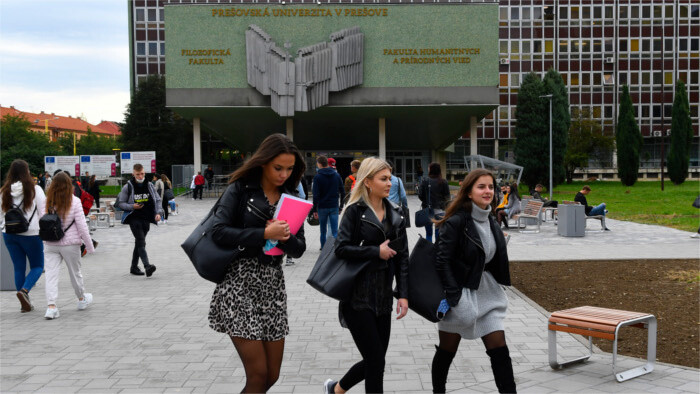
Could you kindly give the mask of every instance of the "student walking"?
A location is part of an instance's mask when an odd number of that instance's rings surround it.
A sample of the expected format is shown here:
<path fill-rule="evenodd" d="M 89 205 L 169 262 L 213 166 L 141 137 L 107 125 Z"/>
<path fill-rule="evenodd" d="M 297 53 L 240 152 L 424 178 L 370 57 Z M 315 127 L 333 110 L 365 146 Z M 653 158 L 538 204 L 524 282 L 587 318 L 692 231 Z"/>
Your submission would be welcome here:
<path fill-rule="evenodd" d="M 59 317 L 60 313 L 57 307 L 58 291 L 58 282 L 60 273 L 61 261 L 65 261 L 73 289 L 78 299 L 77 310 L 84 310 L 92 303 L 93 297 L 91 293 L 86 293 L 81 268 L 81 242 L 85 245 L 87 253 L 94 253 L 94 248 L 85 219 L 80 199 L 73 195 L 73 187 L 70 177 L 63 173 L 59 173 L 55 177 L 47 191 L 45 204 L 40 207 L 40 212 L 42 216 L 46 213 L 56 214 L 60 219 L 61 228 L 65 231 L 63 237 L 55 241 L 44 241 L 45 247 L 44 251 L 45 261 L 47 310 L 44 318 L 51 320 Z"/>
<path fill-rule="evenodd" d="M 439 341 L 432 363 L 433 393 L 444 393 L 448 371 L 462 338 L 469 339 L 481 338 L 490 359 L 496 385 L 500 393 L 515 393 L 516 389 L 511 361 L 506 343 L 503 324 L 508 302 L 505 292 L 499 285 L 511 286 L 505 237 L 492 215 L 497 204 L 494 198 L 495 177 L 485 169 L 477 169 L 470 172 L 463 182 L 455 200 L 449 205 L 442 220 L 437 222 L 441 232 L 436 247 L 436 267 L 445 291 L 446 301 L 450 308 L 442 321 L 438 323 Z"/>
<path fill-rule="evenodd" d="M 157 225 L 163 212 L 160 198 L 153 185 L 145 180 L 145 173 L 142 165 L 137 163 L 133 168 L 133 178 L 124 185 L 118 196 L 119 208 L 123 210 L 122 223 L 129 224 L 135 243 L 132 257 L 130 273 L 141 277 L 145 273 L 138 268 L 139 257 L 143 264 L 146 276 L 150 277 L 156 270 L 156 266 L 149 262 L 145 240 L 152 223 Z"/>
<path fill-rule="evenodd" d="M 167 206 L 164 205 L 165 200 L 164 198 L 165 188 L 165 184 L 161 178 L 158 174 L 154 173 L 153 176 L 152 181 L 159 197 L 161 202 L 161 207 L 163 207 L 163 214 L 161 217 L 161 222 L 166 223 L 167 215 Z"/>
<path fill-rule="evenodd" d="M 100 208 L 100 189 L 98 184 L 96 181 L 96 176 L 92 174 L 88 183 L 87 188 L 88 193 L 93 196 L 94 200 L 94 203 L 97 208 Z"/>
<path fill-rule="evenodd" d="M 160 179 L 162 181 L 164 189 L 163 194 L 161 197 L 162 201 L 163 215 L 163 222 L 167 224 L 167 222 L 169 215 L 169 204 L 170 200 L 174 199 L 174 194 L 172 190 L 172 184 L 166 174 L 161 174 Z"/>
<path fill-rule="evenodd" d="M 327 226 L 329 222 L 333 237 L 337 237 L 340 202 L 344 199 L 344 194 L 343 181 L 337 171 L 329 166 L 328 158 L 320 154 L 317 158 L 317 168 L 319 169 L 313 180 L 312 188 L 314 217 L 318 219 L 320 224 L 320 235 L 321 249 L 324 246 L 327 234 Z"/>
<path fill-rule="evenodd" d="M 273 134 L 265 139 L 251 158 L 230 176 L 228 186 L 221 199 L 216 215 L 212 237 L 216 243 L 226 247 L 237 247 L 243 249 L 232 263 L 224 281 L 216 286 L 212 298 L 209 313 L 209 325 L 213 330 L 229 335 L 245 369 L 246 381 L 242 393 L 263 393 L 268 391 L 278 379 L 282 362 L 285 339 L 289 332 L 287 313 L 287 298 L 282 263 L 284 255 L 273 256 L 263 253 L 264 244 L 275 243 L 286 255 L 296 258 L 300 257 L 306 249 L 303 227 L 293 236 L 286 221 L 272 220 L 275 209 L 282 193 L 297 195 L 295 190 L 305 170 L 304 158 L 292 141 L 282 134 Z"/>
<path fill-rule="evenodd" d="M 392 304 L 392 284 L 395 274 L 399 298 L 397 305 L 397 319 L 403 318 L 408 310 L 408 248 L 404 223 L 400 209 L 387 199 L 391 186 L 391 174 L 389 165 L 383 160 L 376 158 L 368 158 L 363 161 L 357 174 L 358 178 L 344 211 L 335 252 L 339 258 L 359 262 L 372 260 L 368 268 L 361 272 L 355 280 L 351 299 L 340 303 L 341 323 L 349 329 L 362 357 L 338 382 L 328 379 L 324 384 L 324 393 L 343 393 L 364 380 L 366 393 L 382 393 L 385 358 L 390 336 Z M 396 242 L 395 249 L 389 247 L 389 242 Z"/>
<path fill-rule="evenodd" d="M 429 205 L 433 210 L 436 219 L 440 219 L 450 198 L 449 186 L 447 182 L 441 175 L 441 167 L 439 163 L 433 162 L 428 166 L 428 177 L 423 179 L 419 188 L 419 198 L 421 201 L 421 209 L 426 209 Z M 426 232 L 426 239 L 431 242 L 433 241 L 433 222 L 425 226 Z M 439 229 L 436 228 L 435 235 L 435 241 L 439 236 Z"/>
<path fill-rule="evenodd" d="M 29 297 L 29 293 L 40 277 L 44 268 L 44 252 L 43 244 L 39 236 L 39 216 L 38 207 L 44 203 L 45 197 L 44 191 L 39 186 L 35 185 L 29 171 L 28 162 L 17 158 L 11 163 L 3 185 L 0 190 L 3 231 L 3 237 L 14 267 L 14 281 L 22 312 L 29 312 L 34 309 Z M 27 259 L 29 262 L 30 272 L 26 274 Z"/>

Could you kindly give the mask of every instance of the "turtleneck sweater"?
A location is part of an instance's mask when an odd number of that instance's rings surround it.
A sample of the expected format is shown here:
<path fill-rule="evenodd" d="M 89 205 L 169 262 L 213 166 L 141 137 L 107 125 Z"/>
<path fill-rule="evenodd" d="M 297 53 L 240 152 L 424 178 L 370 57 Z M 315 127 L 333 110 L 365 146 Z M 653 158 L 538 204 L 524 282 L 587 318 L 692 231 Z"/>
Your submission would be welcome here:
<path fill-rule="evenodd" d="M 471 215 L 475 223 L 485 254 L 485 264 L 488 264 L 494 257 L 496 250 L 496 246 L 495 239 L 491 230 L 489 218 L 491 211 L 489 205 L 488 209 L 483 209 L 475 204 L 472 204 L 472 210 Z"/>

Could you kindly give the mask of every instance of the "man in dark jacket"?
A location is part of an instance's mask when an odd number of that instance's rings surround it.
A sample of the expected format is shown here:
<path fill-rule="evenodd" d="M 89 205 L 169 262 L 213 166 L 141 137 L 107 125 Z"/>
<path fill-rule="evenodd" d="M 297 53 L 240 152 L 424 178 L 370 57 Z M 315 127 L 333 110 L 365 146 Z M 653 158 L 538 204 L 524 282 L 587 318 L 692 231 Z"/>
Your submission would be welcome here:
<path fill-rule="evenodd" d="M 574 201 L 584 206 L 585 212 L 587 216 L 596 216 L 600 215 L 604 216 L 609 212 L 606 208 L 606 204 L 602 203 L 594 207 L 588 205 L 586 196 L 591 192 L 591 188 L 586 184 L 575 196 Z M 606 227 L 603 229 L 606 231 L 611 231 Z"/>
<path fill-rule="evenodd" d="M 319 155 L 317 161 L 318 172 L 314 178 L 312 187 L 314 216 L 319 219 L 320 225 L 321 249 L 325 243 L 327 231 L 326 225 L 330 222 L 331 232 L 333 237 L 337 237 L 339 211 L 340 203 L 343 199 L 345 194 L 342 179 L 335 169 L 329 168 L 327 156 Z"/>
<path fill-rule="evenodd" d="M 554 200 L 549 200 L 545 198 L 540 194 L 543 190 L 543 185 L 539 184 L 537 184 L 535 188 L 531 193 L 534 199 L 538 200 L 544 203 L 542 207 L 552 207 L 556 208 L 558 205 L 558 201 Z"/>
<path fill-rule="evenodd" d="M 205 171 L 204 173 L 204 177 L 207 183 L 207 189 L 210 190 L 212 189 L 212 185 L 214 181 L 214 173 L 213 169 L 211 165 L 209 165 Z"/>

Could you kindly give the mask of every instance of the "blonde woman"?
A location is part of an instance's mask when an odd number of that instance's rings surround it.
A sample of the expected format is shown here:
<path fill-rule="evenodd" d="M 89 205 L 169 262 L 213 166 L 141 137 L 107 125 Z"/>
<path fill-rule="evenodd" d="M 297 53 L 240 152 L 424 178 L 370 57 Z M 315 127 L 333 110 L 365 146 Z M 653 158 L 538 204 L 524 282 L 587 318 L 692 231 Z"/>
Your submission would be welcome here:
<path fill-rule="evenodd" d="M 372 264 L 356 278 L 351 300 L 340 302 L 341 317 L 350 331 L 363 359 L 352 367 L 339 382 L 328 379 L 324 384 L 324 393 L 343 393 L 364 380 L 366 393 L 382 393 L 385 358 L 390 336 L 392 303 L 392 271 L 396 277 L 399 298 L 396 310 L 398 319 L 404 318 L 408 310 L 408 248 L 403 218 L 400 208 L 387 199 L 391 186 L 391 174 L 389 165 L 383 160 L 371 157 L 362 162 L 357 173 L 357 180 L 344 211 L 337 239 L 336 255 L 342 259 L 362 261 L 372 260 Z M 392 241 L 393 248 L 388 245 Z"/>
<path fill-rule="evenodd" d="M 57 307 L 58 289 L 58 281 L 62 259 L 66 263 L 73 288 L 78 299 L 77 310 L 85 310 L 93 300 L 92 294 L 85 292 L 83 277 L 81 271 L 81 243 L 84 243 L 88 253 L 94 253 L 94 248 L 85 219 L 80 199 L 73 195 L 73 187 L 70 177 L 62 171 L 56 175 L 47 191 L 45 206 L 40 206 L 40 213 L 56 213 L 61 219 L 64 235 L 59 241 L 44 241 L 44 245 L 46 285 L 45 289 L 48 307 L 44 318 L 51 320 L 59 317 L 59 311 Z"/>

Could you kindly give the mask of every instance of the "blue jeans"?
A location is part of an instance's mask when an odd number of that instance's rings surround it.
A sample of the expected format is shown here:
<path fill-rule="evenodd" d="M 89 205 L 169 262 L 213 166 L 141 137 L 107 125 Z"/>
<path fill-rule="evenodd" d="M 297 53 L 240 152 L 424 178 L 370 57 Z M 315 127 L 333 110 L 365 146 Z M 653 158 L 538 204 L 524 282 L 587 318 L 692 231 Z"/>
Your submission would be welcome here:
<path fill-rule="evenodd" d="M 20 235 L 3 233 L 4 240 L 14 266 L 14 275 L 16 290 L 24 289 L 30 291 L 34 286 L 42 274 L 44 267 L 44 250 L 43 243 L 38 235 L 30 236 L 24 236 Z M 29 260 L 30 270 L 29 274 L 26 274 L 26 263 L 27 259 Z"/>
<path fill-rule="evenodd" d="M 320 231 L 321 248 L 323 248 L 326 240 L 327 234 L 327 228 L 328 222 L 330 219 L 330 224 L 331 232 L 334 238 L 337 238 L 338 226 L 339 208 L 319 208 L 318 211 Z"/>
<path fill-rule="evenodd" d="M 588 216 L 605 215 L 605 211 L 606 205 L 605 203 L 601 203 L 593 208 L 588 214 Z"/>
<path fill-rule="evenodd" d="M 425 226 L 426 232 L 426 238 L 429 242 L 433 242 L 433 223 L 431 222 L 430 224 Z M 435 228 L 435 242 L 436 244 L 439 237 L 439 229 L 436 225 Z M 441 220 L 444 216 L 443 212 L 440 214 L 435 215 L 434 219 L 439 220 Z"/>

